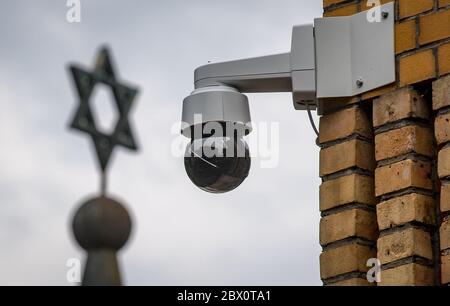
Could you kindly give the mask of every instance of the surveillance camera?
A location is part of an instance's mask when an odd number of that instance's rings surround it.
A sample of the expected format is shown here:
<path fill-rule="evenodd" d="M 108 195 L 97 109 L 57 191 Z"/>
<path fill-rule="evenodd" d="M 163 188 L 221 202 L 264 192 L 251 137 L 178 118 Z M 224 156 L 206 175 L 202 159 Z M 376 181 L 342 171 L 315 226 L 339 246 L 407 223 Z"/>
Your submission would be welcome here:
<path fill-rule="evenodd" d="M 303 103 L 311 103 L 311 108 L 315 108 L 314 42 L 312 25 L 294 30 L 294 41 L 302 40 L 302 44 L 295 43 L 293 47 L 293 56 L 289 53 L 254 58 L 221 63 L 208 64 L 195 70 L 195 90 L 183 102 L 182 120 L 183 124 L 181 133 L 192 140 L 187 147 L 184 162 L 186 171 L 191 181 L 202 190 L 213 193 L 222 193 L 230 191 L 238 187 L 245 179 L 249 173 L 251 163 L 249 149 L 244 139 L 251 131 L 249 104 L 248 99 L 243 93 L 273 92 L 294 92 L 294 99 L 299 99 L 296 107 L 301 108 Z M 302 58 L 297 54 L 302 53 Z"/>
<path fill-rule="evenodd" d="M 183 114 L 182 118 L 184 125 L 182 133 L 191 139 L 186 149 L 184 161 L 186 171 L 191 181 L 202 190 L 213 193 L 222 193 L 230 191 L 238 187 L 245 179 L 249 173 L 251 163 L 248 145 L 243 138 L 251 132 L 249 104 L 247 97 L 234 88 L 227 86 L 218 85 L 197 89 L 183 101 Z"/>
<path fill-rule="evenodd" d="M 218 137 L 216 138 L 211 138 L 193 139 L 186 149 L 186 154 L 184 158 L 185 168 L 189 178 L 196 186 L 205 191 L 212 193 L 224 193 L 235 189 L 245 180 L 249 173 L 251 161 L 247 144 L 242 138 L 226 137 Z M 214 152 L 214 154 L 208 154 L 204 152 Z M 233 154 L 229 156 L 228 150 Z"/>
<path fill-rule="evenodd" d="M 295 109 L 308 111 L 310 121 L 313 125 L 311 110 L 317 110 L 318 114 L 322 114 L 322 105 L 326 98 L 346 97 L 358 95 L 391 83 L 395 81 L 394 22 L 394 5 L 390 3 L 379 7 L 388 17 L 376 22 L 370 22 L 366 12 L 347 17 L 317 18 L 313 24 L 294 27 L 291 52 L 287 53 L 206 65 L 195 70 L 195 91 L 183 101 L 183 123 L 182 134 L 192 139 L 186 150 L 185 167 L 189 177 L 197 186 L 206 191 L 217 193 L 230 191 L 239 186 L 248 175 L 250 166 L 249 150 L 244 138 L 251 130 L 248 100 L 244 93 L 292 92 Z M 326 99 L 331 104 L 334 99 Z"/>

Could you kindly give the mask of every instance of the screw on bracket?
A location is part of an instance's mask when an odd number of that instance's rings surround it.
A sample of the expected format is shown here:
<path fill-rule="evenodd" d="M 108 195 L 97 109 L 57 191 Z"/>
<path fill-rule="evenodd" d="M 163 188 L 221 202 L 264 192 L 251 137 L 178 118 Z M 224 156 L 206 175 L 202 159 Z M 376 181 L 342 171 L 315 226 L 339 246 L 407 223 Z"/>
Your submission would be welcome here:
<path fill-rule="evenodd" d="M 362 88 L 364 84 L 364 81 L 362 79 L 358 79 L 356 82 L 356 84 L 358 88 Z"/>
<path fill-rule="evenodd" d="M 383 19 L 387 19 L 389 16 L 389 12 L 383 11 L 382 14 Z"/>

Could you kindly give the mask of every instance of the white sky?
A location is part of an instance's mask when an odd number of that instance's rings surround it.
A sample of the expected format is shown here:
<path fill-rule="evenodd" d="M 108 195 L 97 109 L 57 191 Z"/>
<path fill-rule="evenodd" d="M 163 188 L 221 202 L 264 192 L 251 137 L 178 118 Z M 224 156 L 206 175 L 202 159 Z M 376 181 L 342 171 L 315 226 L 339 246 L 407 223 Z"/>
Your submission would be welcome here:
<path fill-rule="evenodd" d="M 233 0 L 223 1 L 201 0 L 172 0 L 160 1 L 138 0 L 82 0 L 82 22 L 74 25 L 67 22 L 65 0 L 1 0 L 0 21 L 0 142 L 0 285 L 66 285 L 66 259 L 83 258 L 83 254 L 73 240 L 70 228 L 71 217 L 80 202 L 95 194 L 98 189 L 98 176 L 89 138 L 68 131 L 67 126 L 77 101 L 66 67 L 71 61 L 90 66 L 100 45 L 106 43 L 111 47 L 119 78 L 140 86 L 141 92 L 131 116 L 141 149 L 137 155 L 118 148 L 110 175 L 111 194 L 127 203 L 134 220 L 133 236 L 120 258 L 125 282 L 131 285 L 319 285 L 319 264 L 318 149 L 315 145 L 315 137 L 305 113 L 294 111 L 290 94 L 249 95 L 253 122 L 280 122 L 280 164 L 275 169 L 260 169 L 258 158 L 254 158 L 250 175 L 238 189 L 225 195 L 212 195 L 197 189 L 186 176 L 182 159 L 171 156 L 172 125 L 181 119 L 181 101 L 193 89 L 193 69 L 206 63 L 280 53 L 290 51 L 291 26 L 310 22 L 321 16 L 322 0 Z"/>

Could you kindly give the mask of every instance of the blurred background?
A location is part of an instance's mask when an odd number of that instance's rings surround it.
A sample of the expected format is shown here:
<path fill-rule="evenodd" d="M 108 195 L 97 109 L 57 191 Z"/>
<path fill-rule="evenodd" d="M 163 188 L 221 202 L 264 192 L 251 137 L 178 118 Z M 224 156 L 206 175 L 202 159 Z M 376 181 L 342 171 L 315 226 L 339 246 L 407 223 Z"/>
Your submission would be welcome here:
<path fill-rule="evenodd" d="M 127 204 L 134 223 L 132 237 L 120 256 L 123 279 L 127 285 L 320 285 L 319 264 L 318 151 L 306 112 L 294 111 L 290 94 L 249 94 L 253 123 L 277 122 L 280 130 L 278 166 L 269 170 L 260 167 L 261 157 L 253 158 L 250 176 L 236 191 L 222 195 L 207 194 L 193 185 L 185 173 L 182 156 L 173 156 L 171 146 L 177 135 L 172 128 L 181 118 L 181 102 L 193 90 L 193 72 L 196 67 L 211 62 L 290 52 L 292 25 L 310 23 L 322 14 L 322 0 L 233 0 L 223 1 L 201 0 L 150 0 L 81 0 L 81 23 L 69 23 L 66 18 L 67 11 L 66 0 L 0 0 L 0 144 L 0 285 L 68 285 L 66 261 L 71 258 L 84 258 L 83 252 L 74 241 L 70 227 L 73 213 L 81 202 L 96 194 L 99 188 L 99 177 L 90 139 L 85 135 L 69 132 L 68 125 L 78 101 L 66 66 L 73 62 L 91 67 L 99 47 L 104 44 L 110 46 L 119 78 L 141 88 L 130 118 L 141 149 L 136 155 L 119 148 L 115 153 L 109 177 L 109 194 Z"/>

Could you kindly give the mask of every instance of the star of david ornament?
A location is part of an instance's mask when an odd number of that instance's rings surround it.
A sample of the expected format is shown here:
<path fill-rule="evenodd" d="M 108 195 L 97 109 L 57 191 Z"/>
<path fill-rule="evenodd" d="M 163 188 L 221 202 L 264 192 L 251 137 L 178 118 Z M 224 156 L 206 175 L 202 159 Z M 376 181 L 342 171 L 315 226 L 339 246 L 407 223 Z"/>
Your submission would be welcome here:
<path fill-rule="evenodd" d="M 133 136 L 128 117 L 135 98 L 138 92 L 137 89 L 126 85 L 118 81 L 111 61 L 109 50 L 105 46 L 98 52 L 96 63 L 94 68 L 91 72 L 76 65 L 71 65 L 70 69 L 79 98 L 79 104 L 71 123 L 71 128 L 84 132 L 90 135 L 93 141 L 100 167 L 103 173 L 107 169 L 110 158 L 116 146 L 122 146 L 134 151 L 138 150 L 136 142 Z M 113 132 L 109 135 L 99 131 L 95 122 L 90 101 L 94 87 L 99 84 L 103 84 L 109 87 L 112 91 L 119 118 Z"/>
<path fill-rule="evenodd" d="M 118 81 L 112 65 L 110 55 L 107 48 L 102 48 L 98 54 L 95 66 L 91 72 L 72 64 L 70 69 L 79 98 L 79 104 L 76 110 L 70 126 L 74 129 L 88 134 L 92 139 L 101 170 L 101 195 L 83 202 L 74 215 L 72 226 L 74 236 L 79 245 L 86 250 L 87 256 L 84 269 L 82 285 L 87 286 L 117 286 L 122 284 L 116 253 L 127 243 L 132 229 L 132 222 L 126 206 L 115 200 L 106 196 L 106 172 L 110 158 L 116 146 L 121 146 L 136 151 L 137 147 L 130 125 L 128 117 L 134 100 L 138 92 L 135 88 L 126 85 Z M 92 107 L 90 102 L 95 86 L 103 84 L 111 89 L 119 118 L 113 132 L 109 134 L 99 131 L 97 124 L 94 119 Z"/>

